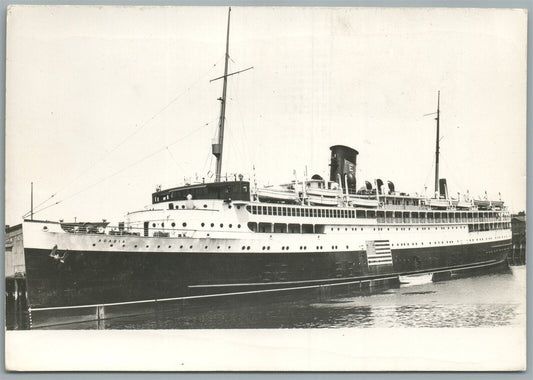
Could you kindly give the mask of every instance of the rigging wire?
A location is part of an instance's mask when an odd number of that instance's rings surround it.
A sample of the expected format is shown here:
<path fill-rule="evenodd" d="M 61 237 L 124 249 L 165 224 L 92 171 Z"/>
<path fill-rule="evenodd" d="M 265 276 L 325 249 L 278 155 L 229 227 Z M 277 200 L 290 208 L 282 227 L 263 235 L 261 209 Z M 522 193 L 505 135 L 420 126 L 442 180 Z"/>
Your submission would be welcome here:
<path fill-rule="evenodd" d="M 165 111 L 178 100 L 195 86 L 202 80 L 209 75 L 210 71 L 220 63 L 220 62 L 224 57 L 223 55 L 218 61 L 213 64 L 210 68 L 187 88 L 176 96 L 168 103 L 138 127 L 130 134 L 116 145 L 109 151 L 103 154 L 101 158 L 95 161 L 83 170 L 73 179 L 68 182 L 62 187 L 38 205 L 36 208 L 42 205 L 70 186 L 71 184 L 75 182 L 83 176 L 89 171 L 101 162 L 125 143 L 131 138 L 138 133 L 152 121 Z M 23 215 L 28 216 L 31 211 Z"/>
<path fill-rule="evenodd" d="M 175 158 L 171 151 L 168 149 L 168 145 L 166 148 L 169 154 L 173 160 L 179 168 L 180 169 L 184 172 L 185 172 L 185 170 L 182 166 Z"/>
<path fill-rule="evenodd" d="M 185 139 L 209 125 L 219 118 L 204 124 L 201 126 L 192 130 L 186 135 L 159 149 L 125 167 L 102 179 L 65 198 L 52 204 L 40 209 L 33 212 L 34 215 L 58 204 L 68 200 L 84 192 L 105 181 L 140 163 L 154 156 L 162 151 L 166 150 L 170 147 Z M 27 216 L 27 214 L 24 215 Z"/>

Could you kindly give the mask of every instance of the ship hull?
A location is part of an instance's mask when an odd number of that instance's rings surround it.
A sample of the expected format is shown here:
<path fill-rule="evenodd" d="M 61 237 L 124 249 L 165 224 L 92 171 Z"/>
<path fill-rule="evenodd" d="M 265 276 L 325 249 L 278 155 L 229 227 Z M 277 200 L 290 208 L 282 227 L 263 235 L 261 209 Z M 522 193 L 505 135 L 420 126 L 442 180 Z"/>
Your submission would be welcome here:
<path fill-rule="evenodd" d="M 25 256 L 29 307 L 35 309 L 77 306 L 204 296 L 281 289 L 293 289 L 383 278 L 413 273 L 459 270 L 480 266 L 487 266 L 504 261 L 511 246 L 509 240 L 494 242 L 462 245 L 391 250 L 392 265 L 369 265 L 367 251 L 284 253 L 209 253 L 195 252 L 174 254 L 153 252 L 70 251 L 63 262 L 50 256 L 50 251 L 41 249 L 24 249 Z"/>

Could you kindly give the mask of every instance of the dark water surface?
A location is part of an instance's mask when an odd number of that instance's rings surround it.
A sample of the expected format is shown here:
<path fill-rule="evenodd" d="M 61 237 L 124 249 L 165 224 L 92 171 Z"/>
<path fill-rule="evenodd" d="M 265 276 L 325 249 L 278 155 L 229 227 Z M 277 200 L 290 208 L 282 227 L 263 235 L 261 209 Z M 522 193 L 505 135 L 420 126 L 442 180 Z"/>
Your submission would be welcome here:
<path fill-rule="evenodd" d="M 415 285 L 404 285 L 391 289 L 374 289 L 363 292 L 355 289 L 338 289 L 330 288 L 307 293 L 295 292 L 288 294 L 243 296 L 223 298 L 207 301 L 183 303 L 148 314 L 108 319 L 100 322 L 88 322 L 57 326 L 53 329 L 187 329 L 262 328 L 319 328 L 342 327 L 477 327 L 518 326 L 525 323 L 526 303 L 526 266 L 520 266 L 493 273 Z"/>

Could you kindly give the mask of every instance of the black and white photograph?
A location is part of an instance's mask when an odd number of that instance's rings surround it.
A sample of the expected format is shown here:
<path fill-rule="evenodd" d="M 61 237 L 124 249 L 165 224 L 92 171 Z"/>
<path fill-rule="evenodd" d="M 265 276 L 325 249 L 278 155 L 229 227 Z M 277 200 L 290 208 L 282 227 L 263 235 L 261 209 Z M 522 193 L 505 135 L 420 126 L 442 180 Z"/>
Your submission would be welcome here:
<path fill-rule="evenodd" d="M 181 6 L 44 6 L 16 5 L 8 7 L 6 37 L 5 226 L 5 369 L 23 371 L 522 371 L 526 369 L 526 207 L 527 11 L 522 9 Z"/>

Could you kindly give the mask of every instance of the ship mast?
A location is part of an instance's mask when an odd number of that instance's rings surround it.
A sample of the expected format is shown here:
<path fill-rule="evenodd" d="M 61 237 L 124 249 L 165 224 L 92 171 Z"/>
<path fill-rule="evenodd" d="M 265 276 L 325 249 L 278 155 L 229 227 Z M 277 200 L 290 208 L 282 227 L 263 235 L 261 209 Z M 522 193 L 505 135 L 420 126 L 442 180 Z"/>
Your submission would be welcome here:
<path fill-rule="evenodd" d="M 213 144 L 212 145 L 212 154 L 217 158 L 216 167 L 216 176 L 215 181 L 220 183 L 221 177 L 222 160 L 223 146 L 224 135 L 225 113 L 226 106 L 227 86 L 228 69 L 229 51 L 229 40 L 230 24 L 230 20 L 231 6 L 228 11 L 227 34 L 226 42 L 225 63 L 223 81 L 223 88 L 222 97 L 218 99 L 221 101 L 221 110 L 220 114 L 219 125 L 218 142 Z"/>
<path fill-rule="evenodd" d="M 435 164 L 435 191 L 436 197 L 439 197 L 439 144 L 440 122 L 440 91 L 438 91 L 438 100 L 436 116 L 436 141 Z"/>

